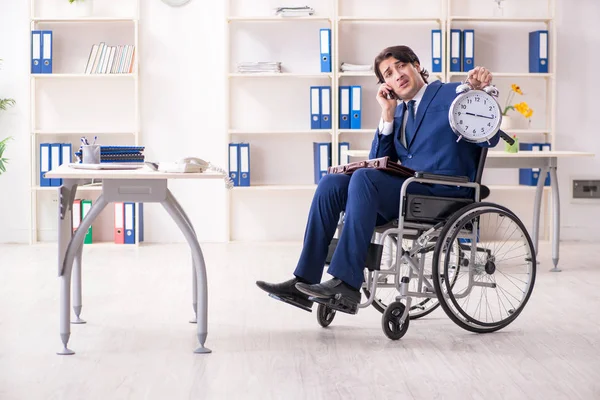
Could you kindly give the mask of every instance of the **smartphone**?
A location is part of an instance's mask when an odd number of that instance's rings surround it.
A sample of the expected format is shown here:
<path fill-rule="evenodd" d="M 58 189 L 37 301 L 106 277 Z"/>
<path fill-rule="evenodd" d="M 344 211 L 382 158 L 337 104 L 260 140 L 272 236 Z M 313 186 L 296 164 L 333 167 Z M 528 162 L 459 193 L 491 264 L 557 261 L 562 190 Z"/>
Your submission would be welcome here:
<path fill-rule="evenodd" d="M 388 91 L 387 94 L 387 99 L 390 100 L 398 100 L 398 98 L 396 94 L 392 91 Z"/>

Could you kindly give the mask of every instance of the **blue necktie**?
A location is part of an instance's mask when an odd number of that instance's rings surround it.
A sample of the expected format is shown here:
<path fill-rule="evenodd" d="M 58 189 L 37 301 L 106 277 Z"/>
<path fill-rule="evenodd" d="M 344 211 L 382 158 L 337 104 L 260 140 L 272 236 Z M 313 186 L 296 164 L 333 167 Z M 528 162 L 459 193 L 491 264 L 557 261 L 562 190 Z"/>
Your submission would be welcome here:
<path fill-rule="evenodd" d="M 407 110 L 408 114 L 405 129 L 406 147 L 408 148 L 414 136 L 415 132 L 415 115 L 414 110 L 415 100 L 408 101 L 408 106 Z"/>

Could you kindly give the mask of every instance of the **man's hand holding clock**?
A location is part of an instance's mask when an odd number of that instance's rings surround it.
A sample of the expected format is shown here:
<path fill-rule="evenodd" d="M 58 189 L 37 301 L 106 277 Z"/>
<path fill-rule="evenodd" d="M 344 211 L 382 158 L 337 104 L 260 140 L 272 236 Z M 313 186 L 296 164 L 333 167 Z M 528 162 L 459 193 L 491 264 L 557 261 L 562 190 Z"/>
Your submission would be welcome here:
<path fill-rule="evenodd" d="M 485 87 L 490 85 L 492 81 L 492 75 L 490 71 L 483 67 L 478 66 L 468 72 L 467 80 L 471 85 L 474 90 L 481 89 Z"/>

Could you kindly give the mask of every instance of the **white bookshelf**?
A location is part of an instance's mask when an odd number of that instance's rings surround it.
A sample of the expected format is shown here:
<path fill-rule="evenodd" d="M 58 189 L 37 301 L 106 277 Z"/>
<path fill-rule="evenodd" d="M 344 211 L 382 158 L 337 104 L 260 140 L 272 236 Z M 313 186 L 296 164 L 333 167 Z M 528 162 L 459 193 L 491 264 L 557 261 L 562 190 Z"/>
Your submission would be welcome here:
<path fill-rule="evenodd" d="M 371 65 L 378 52 L 387 46 L 405 44 L 413 48 L 430 75 L 429 80 L 447 82 L 464 80 L 468 72 L 450 72 L 448 51 L 450 28 L 475 29 L 475 65 L 483 65 L 493 72 L 494 82 L 501 89 L 501 98 L 513 82 L 527 88 L 532 85 L 546 93 L 543 110 L 538 107 L 533 111 L 544 119 L 536 124 L 508 129 L 507 133 L 517 135 L 525 141 L 543 141 L 555 144 L 555 102 L 556 32 L 554 21 L 555 0 L 531 0 L 535 4 L 529 8 L 506 1 L 504 15 L 496 15 L 496 2 L 473 0 L 405 0 L 401 8 L 395 0 L 368 2 L 357 0 L 315 0 L 309 5 L 315 9 L 315 16 L 300 18 L 284 18 L 272 16 L 272 8 L 279 5 L 270 0 L 262 0 L 251 5 L 243 0 L 227 0 L 226 32 L 227 100 L 226 142 L 249 142 L 251 155 L 251 187 L 235 187 L 229 196 L 229 241 L 255 240 L 254 234 L 267 241 L 302 241 L 306 216 L 314 191 L 312 141 L 328 141 L 327 135 L 331 135 L 333 165 L 337 164 L 339 142 L 350 142 L 351 150 L 369 149 L 380 114 L 375 98 L 377 83 L 374 71 L 340 72 L 341 62 Z M 527 37 L 520 37 L 520 54 L 508 53 L 507 60 L 496 60 L 495 38 L 517 29 L 526 30 L 548 29 L 550 44 L 550 72 L 545 74 L 527 73 Z M 338 98 L 339 86 L 362 85 L 362 129 L 339 129 Z M 309 125 L 309 86 L 332 86 L 332 130 L 312 130 Z M 330 28 L 332 32 L 332 73 L 320 73 L 318 58 L 318 28 Z M 236 63 L 243 61 L 282 61 L 282 74 L 244 74 L 235 72 Z M 440 29 L 442 33 L 442 72 L 432 72 L 431 47 L 431 29 Z M 534 194 L 535 188 L 515 184 L 487 184 L 492 190 L 504 193 Z M 273 213 L 280 207 L 289 207 L 290 212 L 283 215 Z M 294 50 L 293 54 L 284 52 L 283 39 Z M 308 47 L 297 44 L 298 37 L 311 43 Z M 392 37 L 381 34 L 392 29 L 396 32 Z M 284 113 L 286 103 L 295 111 Z M 260 111 L 245 111 L 246 106 Z M 287 158 L 279 153 L 288 151 Z"/>
<path fill-rule="evenodd" d="M 93 16 L 85 17 L 73 16 L 72 7 L 66 0 L 30 0 L 30 30 L 51 30 L 53 34 L 53 73 L 30 73 L 30 182 L 31 194 L 30 243 L 57 240 L 57 187 L 40 187 L 39 150 L 40 143 L 71 143 L 73 154 L 79 150 L 81 136 L 85 136 L 92 141 L 95 135 L 100 145 L 140 145 L 139 48 L 139 30 L 140 0 L 112 0 L 95 2 Z M 92 46 L 104 41 L 107 46 L 134 45 L 133 67 L 130 73 L 85 74 L 85 69 Z M 114 207 L 108 206 L 94 223 L 94 244 L 113 241 Z M 101 185 L 80 185 L 77 190 L 77 198 L 95 200 L 101 192 Z"/>

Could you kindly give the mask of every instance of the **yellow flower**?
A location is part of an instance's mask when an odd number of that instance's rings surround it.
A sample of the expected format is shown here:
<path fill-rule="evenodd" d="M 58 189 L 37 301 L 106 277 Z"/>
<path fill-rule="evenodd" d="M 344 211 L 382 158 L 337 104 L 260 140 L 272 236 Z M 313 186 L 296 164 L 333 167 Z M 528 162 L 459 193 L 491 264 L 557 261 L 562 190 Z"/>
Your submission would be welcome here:
<path fill-rule="evenodd" d="M 523 95 L 523 93 L 518 85 L 514 84 L 513 83 L 511 87 L 513 91 L 521 95 Z"/>
<path fill-rule="evenodd" d="M 514 105 L 514 109 L 520 113 L 526 118 L 530 118 L 533 114 L 533 110 L 530 108 L 526 102 L 522 102 Z"/>

